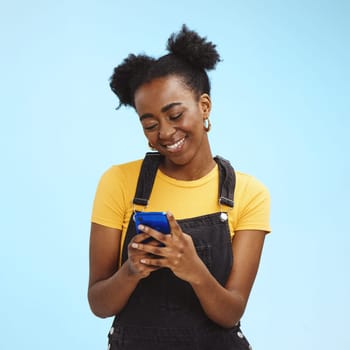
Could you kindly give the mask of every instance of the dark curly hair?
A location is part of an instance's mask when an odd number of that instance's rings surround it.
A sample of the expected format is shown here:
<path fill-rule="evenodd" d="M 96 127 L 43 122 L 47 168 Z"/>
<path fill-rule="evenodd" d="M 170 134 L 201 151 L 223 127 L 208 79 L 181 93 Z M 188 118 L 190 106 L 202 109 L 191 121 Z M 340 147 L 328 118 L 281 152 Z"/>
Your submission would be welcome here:
<path fill-rule="evenodd" d="M 180 77 L 185 85 L 189 88 L 196 94 L 197 98 L 204 93 L 210 94 L 210 82 L 206 71 L 213 69 L 220 60 L 220 56 L 216 50 L 216 45 L 199 36 L 197 32 L 189 30 L 185 24 L 178 33 L 174 33 L 169 37 L 166 48 L 169 53 L 157 59 L 146 55 L 137 55 L 131 54 L 118 66 L 114 68 L 114 72 L 110 79 L 110 87 L 119 99 L 119 104 L 118 108 L 123 105 L 135 107 L 134 102 L 134 95 L 138 87 L 154 79 L 171 75 L 175 75 Z"/>

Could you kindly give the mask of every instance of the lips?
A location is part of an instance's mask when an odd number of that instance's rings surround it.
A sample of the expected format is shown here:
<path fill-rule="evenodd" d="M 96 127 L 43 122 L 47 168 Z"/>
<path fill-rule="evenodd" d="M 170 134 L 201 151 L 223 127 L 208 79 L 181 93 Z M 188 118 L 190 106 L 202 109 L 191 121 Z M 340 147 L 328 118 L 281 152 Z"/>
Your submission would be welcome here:
<path fill-rule="evenodd" d="M 173 152 L 179 151 L 182 147 L 185 141 L 185 137 L 172 144 L 166 145 L 163 146 L 168 150 L 168 151 Z"/>

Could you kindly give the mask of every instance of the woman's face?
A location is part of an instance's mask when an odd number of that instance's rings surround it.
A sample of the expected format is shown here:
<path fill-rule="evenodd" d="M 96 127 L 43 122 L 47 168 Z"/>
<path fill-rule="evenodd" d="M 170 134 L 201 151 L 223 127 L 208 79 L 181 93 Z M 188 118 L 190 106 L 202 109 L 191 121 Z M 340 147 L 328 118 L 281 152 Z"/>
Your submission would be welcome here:
<path fill-rule="evenodd" d="M 163 155 L 171 162 L 177 165 L 184 165 L 195 159 L 204 159 L 209 155 L 204 153 L 210 151 L 207 134 L 204 129 L 203 121 L 209 117 L 211 103 L 208 94 L 203 94 L 198 100 L 193 91 L 186 87 L 179 77 L 172 76 L 155 79 L 148 83 L 144 84 L 137 89 L 135 95 L 135 108 L 139 116 L 145 135 L 151 146 Z"/>

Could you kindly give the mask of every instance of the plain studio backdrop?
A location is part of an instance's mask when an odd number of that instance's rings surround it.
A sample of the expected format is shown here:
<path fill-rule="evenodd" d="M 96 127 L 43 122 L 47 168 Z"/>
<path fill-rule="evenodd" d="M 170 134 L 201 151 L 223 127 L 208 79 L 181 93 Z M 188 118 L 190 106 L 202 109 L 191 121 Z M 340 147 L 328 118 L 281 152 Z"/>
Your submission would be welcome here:
<path fill-rule="evenodd" d="M 82 1 L 1 1 L 0 10 L 1 187 L 0 276 L 1 349 L 105 349 L 111 319 L 100 320 L 90 312 L 87 300 L 89 227 L 92 202 L 100 175 L 111 165 L 143 157 L 148 147 L 133 109 L 114 110 L 118 103 L 107 84 L 113 68 L 132 52 L 158 56 L 164 54 L 166 39 L 184 23 L 216 43 L 223 60 L 211 73 L 213 109 L 211 116 L 212 130 L 209 134 L 213 152 L 229 159 L 237 170 L 255 175 L 269 187 L 272 198 L 271 234 L 267 237 L 259 273 L 243 320 L 243 330 L 256 350 L 350 349 L 349 316 L 349 232 L 349 80 L 350 2 L 337 0 L 237 1 Z"/>

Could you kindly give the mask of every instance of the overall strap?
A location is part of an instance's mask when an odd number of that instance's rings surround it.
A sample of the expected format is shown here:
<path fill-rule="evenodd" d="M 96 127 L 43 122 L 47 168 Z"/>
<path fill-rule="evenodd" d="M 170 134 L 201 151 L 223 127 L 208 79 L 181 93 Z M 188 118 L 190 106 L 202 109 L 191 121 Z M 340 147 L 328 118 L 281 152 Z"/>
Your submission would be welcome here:
<path fill-rule="evenodd" d="M 142 164 L 138 180 L 135 196 L 133 200 L 133 204 L 147 206 L 149 198 L 150 197 L 157 171 L 162 157 L 159 152 L 147 152 Z M 220 205 L 225 205 L 234 208 L 234 193 L 236 181 L 235 171 L 229 161 L 220 156 L 217 156 L 213 159 L 217 162 L 219 169 L 219 201 Z"/>
<path fill-rule="evenodd" d="M 162 157 L 158 152 L 147 152 L 141 166 L 134 198 L 132 202 L 135 205 L 140 205 L 146 207 L 148 203 L 151 193 L 156 176 L 157 171 Z M 121 260 L 122 265 L 127 259 L 128 257 L 128 245 L 133 237 L 136 233 L 134 220 L 133 222 L 133 215 L 129 222 L 127 230 L 123 244 Z"/>
<path fill-rule="evenodd" d="M 147 152 L 142 164 L 138 180 L 135 196 L 133 200 L 133 204 L 147 206 L 148 202 L 153 186 L 156 175 L 162 156 L 157 152 Z"/>
<path fill-rule="evenodd" d="M 232 166 L 229 161 L 217 155 L 214 159 L 217 163 L 219 168 L 219 204 L 228 206 L 232 208 L 234 207 L 234 193 L 236 182 L 236 177 L 235 172 Z"/>

